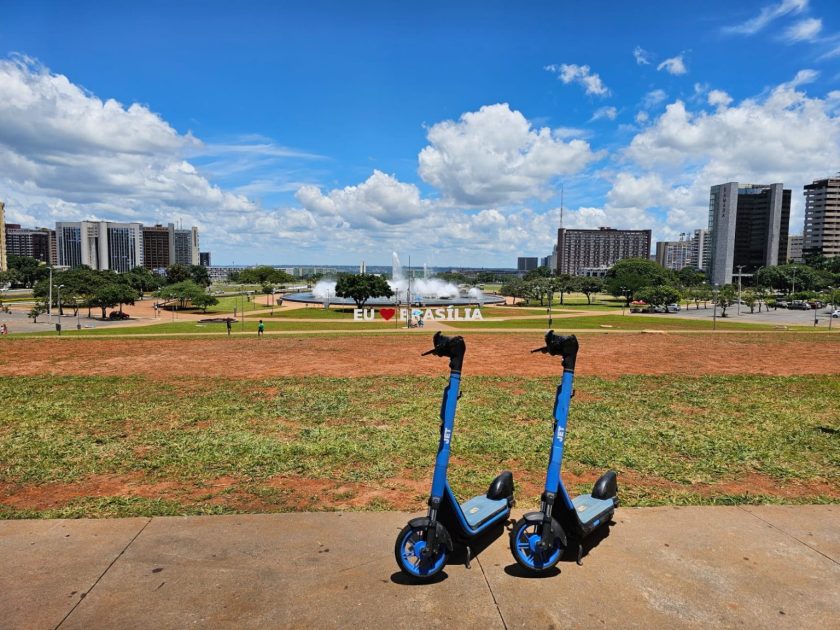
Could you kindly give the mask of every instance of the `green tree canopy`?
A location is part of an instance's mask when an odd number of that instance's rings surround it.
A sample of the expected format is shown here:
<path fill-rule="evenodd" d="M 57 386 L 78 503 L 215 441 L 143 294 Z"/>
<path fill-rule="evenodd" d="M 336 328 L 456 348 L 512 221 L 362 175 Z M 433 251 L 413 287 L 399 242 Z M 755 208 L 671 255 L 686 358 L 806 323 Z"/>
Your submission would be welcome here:
<path fill-rule="evenodd" d="M 646 287 L 663 285 L 669 282 L 669 275 L 666 269 L 654 261 L 643 258 L 629 258 L 617 262 L 607 273 L 605 279 L 606 290 L 615 297 L 624 297 L 628 305 L 636 297 L 636 293 L 641 289 Z"/>
<path fill-rule="evenodd" d="M 591 304 L 591 297 L 596 294 L 604 290 L 604 281 L 598 277 L 583 276 L 575 278 L 576 290 L 586 295 L 588 304 Z"/>
<path fill-rule="evenodd" d="M 206 295 L 206 290 L 191 280 L 185 280 L 183 281 L 162 287 L 157 293 L 157 296 L 165 300 L 175 300 L 179 308 L 187 308 L 187 302 L 197 306 L 196 301 L 202 302 L 203 298 L 202 296 Z"/>
<path fill-rule="evenodd" d="M 186 281 L 191 279 L 190 267 L 182 264 L 173 264 L 166 268 L 166 284 L 174 284 Z"/>
<path fill-rule="evenodd" d="M 373 274 L 341 274 L 338 279 L 336 286 L 336 295 L 342 297 L 348 297 L 354 300 L 358 308 L 362 308 L 368 299 L 379 297 L 393 297 L 393 291 L 384 278 Z"/>
<path fill-rule="evenodd" d="M 657 286 L 648 286 L 640 289 L 636 292 L 635 299 L 644 301 L 648 304 L 655 306 L 664 306 L 670 304 L 677 303 L 681 298 L 680 292 L 675 288 L 669 285 L 659 285 Z"/>

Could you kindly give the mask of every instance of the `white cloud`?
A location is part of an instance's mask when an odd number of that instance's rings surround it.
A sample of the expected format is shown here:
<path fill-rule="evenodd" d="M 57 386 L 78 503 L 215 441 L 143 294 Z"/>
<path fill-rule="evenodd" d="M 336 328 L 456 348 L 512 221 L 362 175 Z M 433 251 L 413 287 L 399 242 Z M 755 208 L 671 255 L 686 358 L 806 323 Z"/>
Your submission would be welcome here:
<path fill-rule="evenodd" d="M 606 106 L 598 109 L 594 112 L 590 120 L 590 121 L 594 121 L 602 119 L 615 120 L 619 111 L 613 106 Z"/>
<path fill-rule="evenodd" d="M 782 38 L 789 43 L 795 43 L 805 41 L 814 41 L 819 34 L 822 28 L 822 20 L 815 18 L 806 18 L 788 27 L 784 32 Z"/>
<path fill-rule="evenodd" d="M 557 74 L 559 79 L 565 84 L 574 82 L 583 86 L 586 94 L 590 94 L 600 96 L 608 96 L 611 92 L 603 83 L 600 77 L 597 73 L 591 73 L 591 68 L 587 65 L 565 64 L 556 65 L 552 64 L 545 67 L 545 70 Z"/>
<path fill-rule="evenodd" d="M 637 45 L 633 52 L 635 60 L 638 65 L 649 65 L 651 57 L 650 53 Z"/>
<path fill-rule="evenodd" d="M 707 101 L 710 106 L 727 108 L 733 100 L 725 91 L 719 90 L 711 90 L 708 94 Z"/>
<path fill-rule="evenodd" d="M 656 67 L 658 71 L 664 70 L 670 74 L 675 75 L 682 75 L 687 73 L 687 69 L 684 62 L 682 55 L 678 55 L 678 56 L 666 59 Z"/>
<path fill-rule="evenodd" d="M 455 203 L 469 206 L 508 203 L 544 195 L 547 184 L 554 178 L 579 172 L 600 155 L 593 152 L 587 142 L 576 138 L 566 142 L 548 127 L 534 128 L 521 112 L 513 110 L 506 103 L 481 107 L 480 111 L 464 113 L 457 122 L 450 120 L 432 125 L 427 134 L 429 145 L 418 154 L 419 173 L 423 180 L 435 187 Z"/>
<path fill-rule="evenodd" d="M 635 116 L 635 121 L 640 124 L 646 123 L 649 119 L 649 114 L 645 111 L 639 111 Z"/>
<path fill-rule="evenodd" d="M 808 0 L 782 0 L 781 2 L 763 7 L 758 15 L 740 24 L 724 27 L 723 32 L 731 34 L 754 34 L 762 30 L 769 24 L 778 18 L 788 14 L 797 14 L 803 11 L 808 5 Z"/>
<path fill-rule="evenodd" d="M 650 109 L 657 106 L 667 98 L 667 93 L 660 89 L 656 89 L 647 93 L 642 100 L 642 107 L 646 109 Z"/>
<path fill-rule="evenodd" d="M 819 72 L 812 69 L 805 69 L 798 71 L 794 78 L 789 82 L 782 84 L 782 86 L 793 89 L 799 86 L 814 82 L 819 76 Z"/>

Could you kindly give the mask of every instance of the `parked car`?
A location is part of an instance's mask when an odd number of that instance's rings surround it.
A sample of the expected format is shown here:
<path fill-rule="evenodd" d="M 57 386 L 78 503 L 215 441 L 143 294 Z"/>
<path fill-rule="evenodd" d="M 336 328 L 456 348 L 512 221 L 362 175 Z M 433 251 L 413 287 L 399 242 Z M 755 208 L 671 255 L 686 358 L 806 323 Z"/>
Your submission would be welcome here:
<path fill-rule="evenodd" d="M 666 308 L 668 313 L 674 313 L 682 311 L 680 305 L 676 304 L 668 304 Z"/>
<path fill-rule="evenodd" d="M 793 310 L 810 310 L 810 306 L 803 301 L 799 300 L 795 300 L 788 305 L 788 309 Z"/>
<path fill-rule="evenodd" d="M 789 308 L 789 304 L 787 301 L 783 300 L 777 300 L 776 302 L 776 306 L 780 308 Z"/>
<path fill-rule="evenodd" d="M 115 311 L 109 312 L 108 319 L 111 320 L 124 320 L 130 318 L 129 314 L 125 312 Z"/>
<path fill-rule="evenodd" d="M 812 300 L 807 302 L 811 309 L 817 309 L 821 308 L 823 305 L 822 301 L 817 300 Z"/>
<path fill-rule="evenodd" d="M 840 309 L 836 309 L 831 315 L 832 318 L 840 318 Z"/>

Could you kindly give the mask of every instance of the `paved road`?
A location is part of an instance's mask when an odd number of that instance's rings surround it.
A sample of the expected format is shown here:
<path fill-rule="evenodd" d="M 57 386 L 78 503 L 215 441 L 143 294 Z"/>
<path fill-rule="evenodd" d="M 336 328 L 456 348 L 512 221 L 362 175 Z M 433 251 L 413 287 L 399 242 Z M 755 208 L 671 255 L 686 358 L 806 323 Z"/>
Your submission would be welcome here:
<path fill-rule="evenodd" d="M 0 521 L 0 628 L 144 628 L 411 627 L 528 628 L 605 626 L 610 627 L 669 628 L 694 626 L 824 628 L 840 625 L 840 506 L 765 506 L 619 509 L 611 533 L 586 555 L 583 566 L 563 562 L 558 573 L 542 579 L 524 578 L 511 559 L 505 534 L 480 551 L 469 570 L 461 564 L 449 564 L 441 581 L 427 585 L 410 584 L 396 569 L 392 542 L 409 515 L 398 513 L 333 513 L 104 520 Z"/>

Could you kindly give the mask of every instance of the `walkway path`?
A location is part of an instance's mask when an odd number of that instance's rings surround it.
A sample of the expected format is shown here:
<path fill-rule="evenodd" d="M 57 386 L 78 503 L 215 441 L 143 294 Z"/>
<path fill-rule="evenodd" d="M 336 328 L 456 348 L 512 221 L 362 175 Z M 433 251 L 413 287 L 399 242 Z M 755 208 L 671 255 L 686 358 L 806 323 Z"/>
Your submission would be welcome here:
<path fill-rule="evenodd" d="M 664 628 L 700 627 L 835 628 L 840 615 L 840 506 L 806 506 L 621 508 L 610 534 L 588 553 L 581 566 L 563 561 L 558 572 L 542 579 L 526 579 L 511 559 L 506 533 L 477 554 L 470 569 L 455 563 L 448 565 L 441 581 L 427 585 L 410 584 L 396 569 L 392 543 L 410 515 L 398 513 L 311 513 L 175 518 L 0 522 L 0 626 L 12 628 L 181 628 L 191 626 L 219 628 L 352 627 L 393 628 L 439 627 L 480 628 L 613 627 Z"/>

